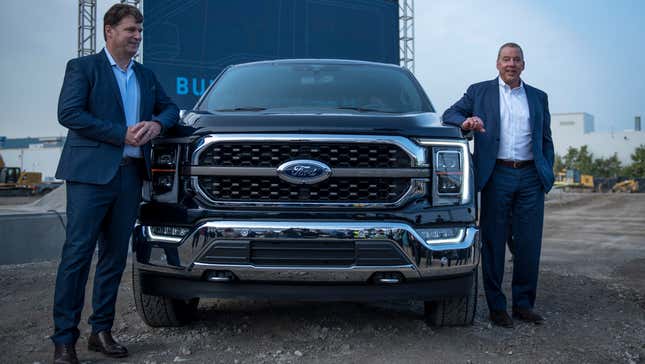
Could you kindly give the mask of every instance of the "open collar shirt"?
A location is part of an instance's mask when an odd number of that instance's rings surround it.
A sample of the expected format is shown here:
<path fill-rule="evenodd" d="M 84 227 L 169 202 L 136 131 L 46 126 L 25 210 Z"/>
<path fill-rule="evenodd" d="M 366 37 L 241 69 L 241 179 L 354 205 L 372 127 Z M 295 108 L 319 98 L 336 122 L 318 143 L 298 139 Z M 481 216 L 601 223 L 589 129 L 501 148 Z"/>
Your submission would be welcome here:
<path fill-rule="evenodd" d="M 137 78 L 133 69 L 134 63 L 132 59 L 128 64 L 126 70 L 121 69 L 115 61 L 107 48 L 104 48 L 105 52 L 114 74 L 118 85 L 125 114 L 126 123 L 128 127 L 132 126 L 139 122 L 140 104 L 140 90 Z M 125 144 L 123 156 L 142 158 L 142 153 L 140 147 L 133 146 Z"/>
<path fill-rule="evenodd" d="M 498 76 L 499 85 L 500 113 L 500 141 L 497 158 L 505 160 L 522 161 L 533 160 L 532 145 L 532 135 L 530 121 L 530 115 L 527 97 L 525 92 L 524 83 L 520 80 L 520 86 L 512 89 Z"/>

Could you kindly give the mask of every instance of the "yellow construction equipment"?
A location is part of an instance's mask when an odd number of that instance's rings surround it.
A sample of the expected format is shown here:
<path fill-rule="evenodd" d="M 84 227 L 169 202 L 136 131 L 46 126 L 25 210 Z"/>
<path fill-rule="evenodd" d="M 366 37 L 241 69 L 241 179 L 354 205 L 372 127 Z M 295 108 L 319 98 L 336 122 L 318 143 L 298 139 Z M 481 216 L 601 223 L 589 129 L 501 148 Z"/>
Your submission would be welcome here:
<path fill-rule="evenodd" d="M 592 175 L 585 174 L 581 174 L 578 170 L 574 169 L 564 169 L 556 174 L 556 180 L 553 186 L 557 188 L 562 188 L 566 192 L 589 192 L 593 191 L 594 185 L 594 179 Z"/>
<path fill-rule="evenodd" d="M 633 179 L 629 179 L 624 181 L 616 183 L 612 188 L 611 191 L 613 192 L 630 193 L 634 193 L 639 191 L 639 182 Z"/>
<path fill-rule="evenodd" d="M 19 196 L 30 195 L 39 192 L 40 186 L 42 183 L 42 173 L 38 172 L 31 172 L 23 171 L 18 167 L 6 167 L 1 156 L 0 157 L 0 196 Z"/>

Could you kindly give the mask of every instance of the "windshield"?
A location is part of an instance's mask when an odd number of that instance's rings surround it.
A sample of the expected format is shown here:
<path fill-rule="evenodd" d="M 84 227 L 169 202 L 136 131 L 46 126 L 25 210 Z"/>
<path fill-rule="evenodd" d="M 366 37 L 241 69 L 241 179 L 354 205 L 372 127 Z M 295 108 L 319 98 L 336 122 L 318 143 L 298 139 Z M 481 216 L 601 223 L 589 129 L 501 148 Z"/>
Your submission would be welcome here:
<path fill-rule="evenodd" d="M 399 68 L 366 64 L 279 64 L 263 63 L 230 68 L 220 77 L 200 104 L 198 109 L 211 112 L 260 111 L 279 108 L 312 109 L 329 109 L 341 112 L 372 112 L 395 113 L 434 112 L 425 95 L 409 73 Z"/>

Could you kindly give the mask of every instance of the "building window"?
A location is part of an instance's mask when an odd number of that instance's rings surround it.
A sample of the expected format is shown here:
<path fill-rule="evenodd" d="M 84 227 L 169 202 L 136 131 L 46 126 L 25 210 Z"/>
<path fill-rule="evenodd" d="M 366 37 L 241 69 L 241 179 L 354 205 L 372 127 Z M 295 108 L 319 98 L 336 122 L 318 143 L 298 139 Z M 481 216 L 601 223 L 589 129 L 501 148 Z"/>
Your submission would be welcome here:
<path fill-rule="evenodd" d="M 561 121 L 560 124 L 560 126 L 570 126 L 575 125 L 575 122 L 573 121 Z"/>

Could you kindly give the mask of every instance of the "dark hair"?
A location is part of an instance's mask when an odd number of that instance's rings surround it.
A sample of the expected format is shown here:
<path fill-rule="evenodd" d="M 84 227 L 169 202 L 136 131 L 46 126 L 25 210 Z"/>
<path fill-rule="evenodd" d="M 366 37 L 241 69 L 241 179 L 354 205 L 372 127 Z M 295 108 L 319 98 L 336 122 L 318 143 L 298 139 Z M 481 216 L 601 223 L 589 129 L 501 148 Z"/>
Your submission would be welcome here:
<path fill-rule="evenodd" d="M 507 47 L 519 49 L 522 59 L 523 60 L 524 60 L 524 56 L 522 48 L 516 43 L 512 42 L 508 42 L 504 44 L 499 48 L 497 60 L 500 58 L 502 49 Z"/>
<path fill-rule="evenodd" d="M 133 5 L 125 4 L 115 4 L 105 13 L 103 21 L 104 25 L 104 40 L 106 40 L 105 26 L 109 25 L 109 26 L 113 27 L 119 24 L 124 17 L 130 16 L 134 17 L 136 23 L 143 23 L 143 16 L 139 9 Z"/>

